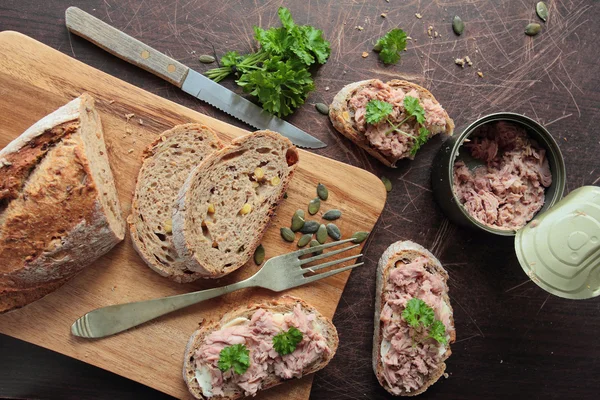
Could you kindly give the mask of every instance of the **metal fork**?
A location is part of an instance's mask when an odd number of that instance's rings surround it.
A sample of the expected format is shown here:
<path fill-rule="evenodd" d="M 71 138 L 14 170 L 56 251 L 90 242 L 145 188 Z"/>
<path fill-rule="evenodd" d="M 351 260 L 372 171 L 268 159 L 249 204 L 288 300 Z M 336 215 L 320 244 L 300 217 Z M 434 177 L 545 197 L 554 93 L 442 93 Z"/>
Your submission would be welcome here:
<path fill-rule="evenodd" d="M 73 335 L 85 338 L 99 338 L 109 336 L 126 330 L 166 314 L 212 298 L 220 296 L 243 288 L 260 287 L 277 292 L 303 285 L 361 266 L 362 262 L 325 272 L 308 276 L 304 275 L 341 263 L 358 258 L 360 254 L 326 262 L 310 267 L 302 267 L 309 263 L 336 255 L 359 246 L 359 244 L 349 246 L 303 259 L 298 258 L 313 253 L 317 253 L 325 249 L 353 241 L 352 238 L 303 249 L 275 257 L 268 260 L 261 269 L 252 276 L 242 281 L 221 287 L 184 294 L 150 300 L 114 305 L 101 308 L 89 312 L 77 320 L 70 329 Z"/>

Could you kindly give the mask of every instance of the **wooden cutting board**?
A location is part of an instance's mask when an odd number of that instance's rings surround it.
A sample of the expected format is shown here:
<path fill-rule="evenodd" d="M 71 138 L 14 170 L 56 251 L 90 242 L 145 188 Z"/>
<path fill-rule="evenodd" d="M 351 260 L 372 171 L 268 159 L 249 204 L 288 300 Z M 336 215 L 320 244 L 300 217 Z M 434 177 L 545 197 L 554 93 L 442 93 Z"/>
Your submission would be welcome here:
<path fill-rule="evenodd" d="M 224 312 L 238 305 L 278 297 L 276 293 L 258 289 L 247 289 L 179 311 L 115 336 L 97 340 L 86 340 L 70 335 L 70 326 L 78 317 L 95 308 L 116 304 L 178 294 L 229 283 L 248 277 L 259 269 L 252 261 L 230 276 L 214 281 L 181 285 L 173 283 L 151 271 L 138 256 L 127 235 L 126 240 L 54 293 L 22 309 L 0 316 L 0 332 L 30 342 L 111 371 L 179 398 L 190 397 L 181 375 L 183 352 L 189 337 L 202 321 L 218 319 Z M 124 215 L 128 214 L 142 151 L 161 132 L 181 123 L 200 122 L 214 128 L 225 142 L 247 132 L 154 95 L 88 66 L 26 36 L 13 32 L 1 32 L 0 37 L 0 148 L 4 147 L 36 121 L 84 92 L 92 93 L 102 119 L 110 159 Z M 385 205 L 386 193 L 380 179 L 366 171 L 301 150 L 299 167 L 288 192 L 263 240 L 267 258 L 297 249 L 294 244 L 284 242 L 279 236 L 279 227 L 289 225 L 291 216 L 297 208 L 307 209 L 308 201 L 316 196 L 315 188 L 318 182 L 324 183 L 330 190 L 329 199 L 321 204 L 321 213 L 332 208 L 339 208 L 344 214 L 337 224 L 345 237 L 356 231 L 371 231 Z M 348 272 L 287 292 L 308 301 L 328 317 L 332 318 L 349 275 Z M 313 376 L 308 376 L 261 393 L 259 399 L 308 399 Z M 129 121 L 125 114 L 135 114 Z"/>

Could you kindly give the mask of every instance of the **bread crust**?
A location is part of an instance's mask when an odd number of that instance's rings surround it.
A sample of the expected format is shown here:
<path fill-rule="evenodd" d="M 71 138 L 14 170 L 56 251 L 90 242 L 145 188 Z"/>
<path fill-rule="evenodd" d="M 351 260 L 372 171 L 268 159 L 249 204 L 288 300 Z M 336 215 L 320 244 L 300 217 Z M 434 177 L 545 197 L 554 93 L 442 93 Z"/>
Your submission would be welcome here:
<path fill-rule="evenodd" d="M 389 246 L 380 258 L 377 269 L 375 313 L 372 358 L 373 370 L 381 386 L 393 395 L 383 376 L 383 367 L 380 355 L 380 351 L 382 339 L 381 334 L 382 325 L 380 320 L 380 316 L 383 309 L 383 292 L 391 269 L 395 267 L 396 262 L 405 258 L 411 260 L 419 256 L 423 256 L 430 260 L 429 266 L 441 277 L 446 285 L 448 274 L 439 261 L 433 254 L 422 246 L 411 241 L 398 241 Z M 446 351 L 440 361 L 438 369 L 431 373 L 420 389 L 412 392 L 404 392 L 399 396 L 415 396 L 424 392 L 444 374 L 446 366 L 445 361 L 451 354 L 450 344 L 454 342 L 456 338 L 456 332 L 452 328 Z M 448 293 L 444 293 L 443 298 L 450 310 L 450 319 L 452 327 L 454 327 L 453 312 L 448 295 Z"/>
<path fill-rule="evenodd" d="M 173 241 L 179 255 L 187 260 L 187 265 L 190 270 L 197 271 L 206 278 L 218 278 L 226 275 L 241 267 L 249 260 L 261 241 L 270 223 L 277 206 L 281 203 L 297 167 L 299 157 L 296 147 L 286 138 L 277 133 L 266 130 L 256 132 L 236 138 L 226 147 L 208 157 L 191 172 L 181 189 L 178 198 L 175 203 L 173 217 Z M 289 173 L 282 178 L 279 191 L 271 206 L 262 219 L 261 227 L 246 247 L 247 258 L 243 261 L 219 271 L 209 265 L 205 265 L 198 261 L 193 251 L 193 244 L 196 239 L 188 232 L 185 226 L 188 205 L 193 199 L 188 195 L 197 175 L 202 171 L 219 161 L 223 157 L 236 152 L 236 148 L 244 144 L 252 136 L 260 136 L 270 140 L 283 141 L 291 154 L 293 164 L 288 159 Z"/>
<path fill-rule="evenodd" d="M 0 151 L 0 200 L 4 203 L 0 210 L 0 257 L 4 260 L 0 270 L 0 313 L 10 311 L 35 301 L 59 287 L 86 266 L 108 251 L 124 238 L 125 225 L 120 213 L 120 204 L 111 204 L 119 217 L 112 221 L 101 200 L 103 191 L 116 191 L 113 180 L 108 184 L 94 181 L 89 151 L 99 152 L 101 157 L 106 157 L 106 149 L 98 116 L 95 111 L 93 97 L 84 94 L 39 121 Z M 91 118 L 89 124 L 99 125 L 90 131 L 86 125 L 85 138 L 82 129 L 82 118 Z M 94 150 L 86 147 L 90 140 L 94 142 Z"/>
<path fill-rule="evenodd" d="M 314 312 L 317 316 L 317 320 L 322 326 L 327 343 L 331 351 L 330 355 L 326 359 L 311 366 L 303 375 L 304 376 L 315 372 L 325 367 L 334 356 L 339 344 L 339 339 L 336 328 L 330 320 L 322 315 L 313 307 L 304 301 L 296 297 L 285 295 L 278 299 L 259 304 L 250 304 L 233 310 L 227 313 L 218 321 L 207 324 L 194 332 L 187 343 L 184 355 L 183 372 L 183 378 L 191 394 L 197 399 L 203 400 L 208 399 L 202 395 L 201 389 L 195 378 L 195 368 L 193 360 L 194 352 L 201 346 L 204 339 L 214 331 L 220 329 L 223 325 L 237 317 L 250 317 L 257 309 L 263 309 L 275 312 L 291 312 L 296 304 L 300 304 L 302 308 L 308 312 Z M 270 379 L 263 384 L 262 391 L 285 382 L 285 380 L 273 375 Z M 235 400 L 244 397 L 243 391 L 233 396 L 212 396 L 209 400 Z"/>
<path fill-rule="evenodd" d="M 399 159 L 387 156 L 383 154 L 372 146 L 364 134 L 358 131 L 355 126 L 348 104 L 349 101 L 356 91 L 373 83 L 376 79 L 370 79 L 352 83 L 342 88 L 335 96 L 329 109 L 329 117 L 335 129 L 388 167 L 396 168 L 396 163 Z M 406 93 L 414 88 L 419 94 L 421 99 L 429 99 L 436 104 L 440 104 L 430 92 L 421 86 L 414 83 L 403 80 L 392 80 L 386 83 L 393 87 L 402 88 Z M 445 133 L 452 136 L 454 129 L 454 121 L 445 113 L 447 129 Z M 407 158 L 413 159 L 414 155 Z"/>
<path fill-rule="evenodd" d="M 200 124 L 190 123 L 176 126 L 171 129 L 164 132 L 152 143 L 147 147 L 142 156 L 142 164 L 137 178 L 136 187 L 133 196 L 131 213 L 127 220 L 132 241 L 133 247 L 151 269 L 161 275 L 179 283 L 188 283 L 202 278 L 206 275 L 204 274 L 184 269 L 185 260 L 177 261 L 177 260 L 168 265 L 164 265 L 158 262 L 151 252 L 147 250 L 143 242 L 139 239 L 137 224 L 138 215 L 143 215 L 143 210 L 140 210 L 137 199 L 139 194 L 146 182 L 142 181 L 144 170 L 155 154 L 159 145 L 173 136 L 174 137 L 189 130 L 196 130 L 201 132 L 206 136 L 206 140 L 215 145 L 217 151 L 225 147 L 212 129 L 204 125 Z M 178 193 L 174 193 L 172 201 L 174 200 Z M 195 167 L 195 165 L 190 168 L 190 173 Z M 177 268 L 176 264 L 180 264 L 181 268 Z M 202 159 L 206 159 L 207 154 Z"/>

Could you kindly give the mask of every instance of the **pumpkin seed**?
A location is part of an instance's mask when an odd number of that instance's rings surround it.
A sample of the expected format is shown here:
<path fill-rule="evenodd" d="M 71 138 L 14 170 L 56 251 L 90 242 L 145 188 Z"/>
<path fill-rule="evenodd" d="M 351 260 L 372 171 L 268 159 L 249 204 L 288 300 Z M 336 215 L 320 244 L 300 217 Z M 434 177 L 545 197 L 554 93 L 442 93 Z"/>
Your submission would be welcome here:
<path fill-rule="evenodd" d="M 326 227 L 327 232 L 330 237 L 335 240 L 340 240 L 342 236 L 340 231 L 338 227 L 334 224 L 333 223 L 329 223 Z"/>
<path fill-rule="evenodd" d="M 328 190 L 326 186 L 324 184 L 320 183 L 317 186 L 317 193 L 318 197 L 322 200 L 327 200 L 328 198 Z"/>
<path fill-rule="evenodd" d="M 305 234 L 301 236 L 301 237 L 298 241 L 297 246 L 299 247 L 303 247 L 307 245 L 311 240 L 312 238 L 312 234 Z"/>
<path fill-rule="evenodd" d="M 536 4 L 536 12 L 539 18 L 546 22 L 548 18 L 548 10 L 546 4 L 542 1 L 541 1 Z"/>
<path fill-rule="evenodd" d="M 283 196 L 284 199 L 287 199 L 288 197 L 288 195 L 286 191 Z"/>
<path fill-rule="evenodd" d="M 360 243 L 362 242 L 368 237 L 369 233 L 369 232 L 360 231 L 355 233 L 352 236 L 353 239 L 354 237 L 353 243 Z"/>
<path fill-rule="evenodd" d="M 464 31 L 464 23 L 461 18 L 457 15 L 455 16 L 454 16 L 452 24 L 453 32 L 454 30 L 455 34 L 460 36 Z"/>
<path fill-rule="evenodd" d="M 321 224 L 318 229 L 316 234 L 316 238 L 317 240 L 320 244 L 324 244 L 327 238 L 327 229 L 325 225 L 323 224 Z"/>
<path fill-rule="evenodd" d="M 261 243 L 256 249 L 254 253 L 254 261 L 256 265 L 260 265 L 263 263 L 265 256 L 265 250 Z"/>
<path fill-rule="evenodd" d="M 329 113 L 329 108 L 326 104 L 322 103 L 316 103 L 315 106 L 318 112 L 324 115 L 328 115 Z"/>
<path fill-rule="evenodd" d="M 303 226 L 300 230 L 300 232 L 304 234 L 311 233 L 316 233 L 320 225 L 317 221 L 309 220 L 305 222 Z"/>
<path fill-rule="evenodd" d="M 319 211 L 320 207 L 320 199 L 317 197 L 310 201 L 309 204 L 308 208 L 309 214 L 313 215 L 317 213 Z"/>
<path fill-rule="evenodd" d="M 308 245 L 311 247 L 319 246 L 321 244 L 316 240 L 311 240 L 310 244 Z M 319 255 L 323 253 L 323 250 L 321 250 L 313 252 L 313 255 Z"/>
<path fill-rule="evenodd" d="M 381 180 L 383 183 L 387 192 L 391 192 L 392 188 L 392 182 L 387 177 L 383 176 L 382 175 Z"/>
<path fill-rule="evenodd" d="M 304 226 L 305 222 L 304 217 L 303 218 L 304 212 L 301 210 L 299 210 L 293 215 L 292 220 L 291 229 L 294 233 L 298 231 Z M 302 211 L 302 215 L 299 214 L 298 211 Z"/>
<path fill-rule="evenodd" d="M 531 23 L 527 25 L 525 29 L 525 34 L 529 36 L 534 36 L 538 34 L 541 30 L 541 25 L 536 23 Z"/>
<path fill-rule="evenodd" d="M 215 62 L 215 57 L 214 57 L 210 55 L 202 55 L 197 59 L 202 63 L 209 64 Z"/>
<path fill-rule="evenodd" d="M 281 236 L 285 241 L 289 242 L 293 242 L 295 239 L 295 235 L 293 231 L 289 228 L 285 227 L 281 227 L 283 228 L 280 228 L 280 232 Z"/>
<path fill-rule="evenodd" d="M 332 209 L 323 214 L 322 218 L 326 220 L 331 220 L 329 221 L 335 220 L 341 217 L 341 211 L 340 211 L 336 209 Z"/>

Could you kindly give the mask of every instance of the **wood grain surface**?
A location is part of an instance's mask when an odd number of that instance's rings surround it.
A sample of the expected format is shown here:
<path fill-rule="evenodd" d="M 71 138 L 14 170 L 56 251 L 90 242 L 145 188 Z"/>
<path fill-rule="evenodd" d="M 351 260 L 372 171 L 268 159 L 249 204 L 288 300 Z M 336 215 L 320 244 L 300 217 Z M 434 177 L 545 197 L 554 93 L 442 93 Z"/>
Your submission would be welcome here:
<path fill-rule="evenodd" d="M 120 334 L 99 340 L 86 340 L 71 335 L 70 326 L 80 316 L 99 307 L 172 295 L 234 283 L 252 276 L 258 269 L 252 260 L 243 267 L 223 278 L 182 285 L 169 281 L 150 270 L 136 253 L 127 235 L 126 240 L 52 294 L 26 307 L 0 316 L 0 332 L 47 348 L 100 367 L 180 398 L 189 397 L 181 373 L 185 346 L 193 331 L 204 321 L 215 321 L 234 307 L 279 297 L 266 289 L 244 289 L 167 315 Z M 124 214 L 128 216 L 142 152 L 160 133 L 178 124 L 196 122 L 212 127 L 225 142 L 247 132 L 173 103 L 105 74 L 19 33 L 7 31 L 0 33 L 0 87 L 10 88 L 0 99 L 0 115 L 12 117 L 0 127 L 0 146 L 4 146 L 37 120 L 84 91 L 94 96 L 102 122 L 108 154 Z M 310 218 L 318 221 L 324 212 L 332 208 L 342 210 L 342 217 L 336 221 L 345 238 L 357 231 L 371 231 L 385 205 L 386 191 L 380 179 L 367 171 L 300 150 L 298 167 L 287 191 L 288 197 L 280 205 L 262 241 L 267 258 L 297 250 L 296 244 L 285 242 L 280 236 L 279 227 L 289 226 L 291 217 L 297 209 L 306 209 L 310 200 L 316 197 L 316 187 L 319 181 L 328 187 L 330 194 L 318 213 Z M 327 317 L 332 318 L 349 274 L 347 272 L 287 291 L 307 301 Z M 260 394 L 262 399 L 276 399 L 282 396 L 296 400 L 308 399 L 312 377 L 308 377 Z M 358 248 L 331 258 L 339 258 L 360 252 Z"/>
<path fill-rule="evenodd" d="M 328 121 L 311 106 L 317 102 L 329 103 L 337 91 L 349 82 L 370 78 L 405 78 L 428 87 L 456 122 L 458 132 L 477 117 L 493 112 L 508 111 L 523 113 L 544 124 L 560 144 L 567 167 L 567 190 L 600 183 L 600 141 L 598 133 L 600 117 L 600 56 L 595 38 L 600 34 L 600 9 L 594 0 L 547 0 L 551 16 L 536 38 L 523 35 L 525 24 L 536 21 L 535 1 L 512 0 L 484 1 L 459 0 L 434 2 L 389 0 L 289 1 L 271 0 L 241 1 L 173 0 L 47 0 L 42 8 L 35 0 L 5 0 L 0 3 L 0 29 L 17 30 L 94 67 L 175 102 L 236 125 L 242 125 L 221 112 L 195 100 L 160 79 L 105 53 L 81 38 L 68 34 L 64 25 L 64 10 L 73 4 L 200 72 L 212 68 L 196 61 L 200 54 L 222 55 L 227 50 L 249 51 L 254 45 L 252 25 L 267 27 L 279 24 L 276 13 L 279 5 L 289 6 L 296 21 L 320 27 L 332 44 L 332 59 L 317 71 L 315 92 L 290 120 L 329 145 L 315 152 L 389 177 L 394 185 L 371 241 L 365 246 L 366 266 L 352 273 L 334 318 L 340 334 L 340 349 L 330 365 L 315 376 L 311 397 L 317 399 L 381 399 L 389 397 L 378 385 L 370 366 L 376 262 L 389 243 L 409 238 L 431 249 L 450 273 L 450 295 L 455 312 L 457 342 L 447 363 L 449 376 L 434 385 L 419 398 L 454 399 L 495 399 L 518 398 L 553 399 L 597 399 L 600 388 L 597 373 L 600 369 L 600 300 L 572 301 L 550 296 L 525 277 L 513 252 L 513 242 L 456 227 L 447 221 L 433 200 L 430 184 L 430 164 L 443 139 L 436 138 L 422 148 L 415 160 L 402 162 L 396 171 L 384 167 L 334 131 Z M 164 398 L 161 393 L 74 360 L 7 337 L 0 337 L 0 397 L 45 398 Z M 373 42 L 390 28 L 401 27 L 413 38 L 398 65 L 384 67 L 370 50 Z M 453 35 L 449 21 L 458 13 L 466 24 L 462 37 Z M 474 67 L 454 65 L 454 59 L 470 55 Z M 426 33 L 430 25 L 442 36 L 432 40 Z M 2 124 L 20 124 L 10 116 L 0 115 Z M 11 88 L 0 87 L 1 95 Z"/>

